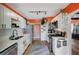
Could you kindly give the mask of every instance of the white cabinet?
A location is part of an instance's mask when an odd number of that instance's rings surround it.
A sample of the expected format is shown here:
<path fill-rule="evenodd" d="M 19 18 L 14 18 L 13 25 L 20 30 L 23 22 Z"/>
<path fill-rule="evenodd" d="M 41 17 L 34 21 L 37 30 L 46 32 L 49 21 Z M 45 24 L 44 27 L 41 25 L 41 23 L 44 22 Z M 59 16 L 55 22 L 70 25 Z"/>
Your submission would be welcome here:
<path fill-rule="evenodd" d="M 3 8 L 0 4 L 0 29 L 3 28 Z"/>
<path fill-rule="evenodd" d="M 11 27 L 11 12 L 13 11 L 11 11 L 7 8 L 1 5 L 0 6 L 0 29 L 10 29 Z"/>
<path fill-rule="evenodd" d="M 27 47 L 28 46 L 26 37 L 24 36 L 23 42 L 24 50 L 24 52 Z"/>
<path fill-rule="evenodd" d="M 18 41 L 18 55 L 22 55 L 24 51 L 23 40 L 23 38 L 20 38 Z"/>
<path fill-rule="evenodd" d="M 32 41 L 30 34 L 27 34 L 26 36 L 27 44 L 29 45 Z"/>
<path fill-rule="evenodd" d="M 28 46 L 30 43 L 31 45 L 32 39 L 30 38 L 30 34 L 26 34 L 25 36 L 24 34 L 23 46 L 24 44 L 24 51 Z"/>
<path fill-rule="evenodd" d="M 5 27 L 6 29 L 10 29 L 11 27 L 11 18 L 12 14 L 11 16 L 12 13 L 13 12 L 8 9 L 4 7 L 4 21 Z"/>
<path fill-rule="evenodd" d="M 31 45 L 31 41 L 32 42 L 30 38 L 30 34 L 25 34 L 27 35 L 23 35 L 25 36 L 21 38 L 18 40 L 18 55 L 22 55 L 28 46 L 30 43 Z"/>
<path fill-rule="evenodd" d="M 18 20 L 20 21 L 16 22 L 18 21 L 14 22 L 19 25 L 20 28 L 26 28 L 26 23 L 25 19 L 24 19 L 20 16 L 15 13 L 9 9 L 1 5 L 0 6 L 0 29 L 11 29 L 11 22 L 12 24 L 11 18 Z"/>
<path fill-rule="evenodd" d="M 17 25 L 18 26 L 20 26 L 17 28 L 26 28 L 26 23 L 25 19 L 24 19 L 20 16 L 15 13 L 14 12 L 11 20 L 12 20 L 11 22 Z M 13 19 L 14 19 L 15 20 L 13 20 Z"/>

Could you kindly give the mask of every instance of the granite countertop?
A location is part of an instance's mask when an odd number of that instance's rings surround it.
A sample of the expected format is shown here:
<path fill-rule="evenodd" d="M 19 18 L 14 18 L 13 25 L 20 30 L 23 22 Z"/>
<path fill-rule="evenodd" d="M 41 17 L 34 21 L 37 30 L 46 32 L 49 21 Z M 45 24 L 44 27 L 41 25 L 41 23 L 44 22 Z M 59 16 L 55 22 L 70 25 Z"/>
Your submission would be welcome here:
<path fill-rule="evenodd" d="M 4 50 L 10 46 L 18 42 L 16 41 L 18 40 L 9 40 L 9 36 L 3 36 L 5 37 L 0 37 L 0 52 Z"/>

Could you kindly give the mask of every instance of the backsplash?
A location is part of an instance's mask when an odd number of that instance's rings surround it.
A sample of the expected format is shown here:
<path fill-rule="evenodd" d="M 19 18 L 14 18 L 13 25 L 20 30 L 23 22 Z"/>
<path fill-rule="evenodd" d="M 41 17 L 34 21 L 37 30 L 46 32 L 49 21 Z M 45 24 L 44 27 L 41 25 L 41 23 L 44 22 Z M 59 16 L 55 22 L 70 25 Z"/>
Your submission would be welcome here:
<path fill-rule="evenodd" d="M 12 29 L 0 29 L 0 37 L 4 36 L 8 36 L 11 35 L 12 31 Z"/>
<path fill-rule="evenodd" d="M 15 29 L 19 32 L 18 33 L 19 36 L 23 35 L 23 29 L 21 28 L 13 28 L 11 29 L 0 29 L 0 37 L 9 36 L 11 36 L 14 29 Z M 28 32 L 25 34 L 30 33 L 32 37 L 32 26 L 30 25 L 29 24 L 25 30 Z"/>

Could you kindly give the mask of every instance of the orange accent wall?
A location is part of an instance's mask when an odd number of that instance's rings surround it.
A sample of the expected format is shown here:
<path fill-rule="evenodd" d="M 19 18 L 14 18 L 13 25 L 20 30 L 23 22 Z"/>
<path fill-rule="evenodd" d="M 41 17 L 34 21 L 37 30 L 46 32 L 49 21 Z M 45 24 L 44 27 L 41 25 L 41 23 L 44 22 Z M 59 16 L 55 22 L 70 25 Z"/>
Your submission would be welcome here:
<path fill-rule="evenodd" d="M 64 11 L 68 13 L 72 13 L 72 12 L 77 10 L 78 8 L 79 10 L 79 3 L 72 3 L 68 5 L 64 10 Z M 74 20 L 76 19 L 72 20 L 71 19 L 71 23 L 75 24 L 79 24 L 79 20 Z"/>
<path fill-rule="evenodd" d="M 40 23 L 41 25 L 41 20 L 43 19 L 29 19 L 29 22 L 32 23 L 38 23 L 39 24 Z M 47 17 L 46 17 L 48 22 L 49 22 L 54 18 L 51 16 Z"/>
<path fill-rule="evenodd" d="M 41 19 L 28 19 L 30 23 L 41 23 Z"/>
<path fill-rule="evenodd" d="M 68 5 L 64 10 L 65 12 L 70 13 L 78 9 L 79 9 L 79 3 L 72 3 Z"/>
<path fill-rule="evenodd" d="M 46 17 L 48 22 L 49 22 L 55 17 L 50 16 L 48 17 Z"/>
<path fill-rule="evenodd" d="M 78 8 L 79 10 L 79 3 L 70 3 L 68 6 L 63 9 L 64 11 L 68 13 L 72 13 L 72 12 L 77 10 Z M 77 20 L 72 20 L 71 23 L 75 24 L 79 24 L 79 21 Z M 59 13 L 52 18 L 54 18 L 58 15 L 61 13 Z"/>

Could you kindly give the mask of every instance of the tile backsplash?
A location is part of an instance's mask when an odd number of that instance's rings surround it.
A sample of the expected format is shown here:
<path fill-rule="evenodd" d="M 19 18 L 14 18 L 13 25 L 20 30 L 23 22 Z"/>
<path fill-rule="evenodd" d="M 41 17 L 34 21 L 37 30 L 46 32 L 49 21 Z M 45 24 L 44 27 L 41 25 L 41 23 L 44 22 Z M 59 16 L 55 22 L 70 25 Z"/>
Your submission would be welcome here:
<path fill-rule="evenodd" d="M 12 34 L 12 29 L 0 29 L 0 37 L 4 36 L 8 36 Z"/>
<path fill-rule="evenodd" d="M 23 29 L 21 28 L 13 28 L 11 29 L 0 29 L 0 37 L 9 36 L 11 36 L 14 29 L 15 29 L 19 32 L 18 33 L 19 36 L 23 35 Z M 26 29 L 24 29 L 28 32 L 26 33 L 30 33 L 32 37 L 32 26 L 28 25 Z"/>

